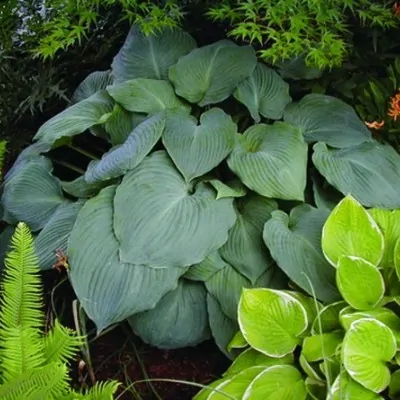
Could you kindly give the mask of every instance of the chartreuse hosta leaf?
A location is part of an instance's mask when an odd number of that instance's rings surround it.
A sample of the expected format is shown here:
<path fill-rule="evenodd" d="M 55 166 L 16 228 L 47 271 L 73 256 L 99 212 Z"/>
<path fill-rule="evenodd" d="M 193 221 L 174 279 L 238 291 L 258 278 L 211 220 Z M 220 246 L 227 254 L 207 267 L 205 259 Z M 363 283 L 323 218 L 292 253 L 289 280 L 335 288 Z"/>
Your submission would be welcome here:
<path fill-rule="evenodd" d="M 233 362 L 229 368 L 224 374 L 225 377 L 234 375 L 250 367 L 255 366 L 260 366 L 267 367 L 275 365 L 289 365 L 293 364 L 294 360 L 293 354 L 289 354 L 283 357 L 278 358 L 274 357 L 270 357 L 251 348 L 248 348 L 241 353 Z"/>
<path fill-rule="evenodd" d="M 112 76 L 116 82 L 121 82 L 136 78 L 167 79 L 169 68 L 177 62 L 179 58 L 190 52 L 192 49 L 196 48 L 196 42 L 189 34 L 179 29 L 172 29 L 170 28 L 158 30 L 156 34 L 147 35 L 141 30 L 139 26 L 133 26 L 130 31 L 122 47 L 112 63 Z"/>
<path fill-rule="evenodd" d="M 305 380 L 306 389 L 309 396 L 310 400 L 317 400 L 325 398 L 326 394 L 326 382 L 322 381 L 319 379 L 313 378 L 308 376 Z"/>
<path fill-rule="evenodd" d="M 179 277 L 185 272 L 186 268 L 135 265 L 121 263 L 118 254 L 119 243 L 115 237 L 113 229 L 114 208 L 113 203 L 116 187 L 111 185 L 101 191 L 97 196 L 87 201 L 79 213 L 76 222 L 69 238 L 68 253 L 70 268 L 70 277 L 73 288 L 88 317 L 94 321 L 99 332 L 110 325 L 119 322 L 136 313 L 153 308 L 165 294 L 176 288 Z"/>
<path fill-rule="evenodd" d="M 384 237 L 385 247 L 383 256 L 380 262 L 380 266 L 387 268 L 395 266 L 395 257 L 394 253 L 395 247 L 397 242 L 400 237 L 400 210 L 393 210 L 395 211 L 374 208 L 368 210 L 369 213 L 378 225 Z"/>
<path fill-rule="evenodd" d="M 239 328 L 236 320 L 230 318 L 224 313 L 218 300 L 209 293 L 207 293 L 207 302 L 208 320 L 211 332 L 216 344 L 219 348 L 229 359 L 233 356 L 230 353 L 231 349 L 229 348 L 229 344 L 235 335 L 235 333 Z"/>
<path fill-rule="evenodd" d="M 254 400 L 258 399 L 271 400 L 305 400 L 307 397 L 307 393 L 304 381 L 300 372 L 294 367 L 290 365 L 275 365 L 267 368 L 254 379 L 249 386 L 243 396 L 243 400 Z"/>
<path fill-rule="evenodd" d="M 400 279 L 400 237 L 399 237 L 396 243 L 394 250 L 394 264 L 396 273 L 398 278 Z"/>
<path fill-rule="evenodd" d="M 147 119 L 135 128 L 123 144 L 112 149 L 103 156 L 101 160 L 90 163 L 85 175 L 85 179 L 88 183 L 92 183 L 117 177 L 122 175 L 128 171 L 134 169 L 146 156 L 153 148 L 160 138 L 163 132 L 165 124 L 165 117 L 163 113 L 158 113 Z"/>
<path fill-rule="evenodd" d="M 184 108 L 183 104 L 176 96 L 173 88 L 168 81 L 138 78 L 110 86 L 106 88 L 111 97 L 120 104 L 128 111 L 142 113 L 154 113 L 166 110 L 167 109 Z"/>
<path fill-rule="evenodd" d="M 225 400 L 230 396 L 234 399 L 242 399 L 244 394 L 254 379 L 261 373 L 266 369 L 261 366 L 253 366 L 238 373 L 234 376 L 225 378 L 220 384 L 215 387 L 216 391 L 211 392 L 207 399 L 208 400 Z"/>
<path fill-rule="evenodd" d="M 266 271 L 271 264 L 271 258 L 263 241 L 262 235 L 265 222 L 270 219 L 272 211 L 276 210 L 279 207 L 275 201 L 255 194 L 251 194 L 242 199 L 236 200 L 237 216 L 237 220 L 229 233 L 228 241 L 223 245 L 219 251 L 223 258 L 239 272 L 249 279 L 253 283 Z"/>
<path fill-rule="evenodd" d="M 285 107 L 291 102 L 291 98 L 289 94 L 289 85 L 272 69 L 261 63 L 257 63 L 256 67 L 252 74 L 245 80 L 239 84 L 234 94 L 235 98 L 246 106 L 255 122 L 259 123 L 261 119 L 260 115 L 266 118 L 275 119 L 281 119 Z"/>
<path fill-rule="evenodd" d="M 205 174 L 220 164 L 229 154 L 234 146 L 237 130 L 237 126 L 229 115 L 219 108 L 212 108 L 201 115 L 199 121 L 182 110 L 174 110 L 167 112 L 166 117 L 165 129 L 162 137 L 163 143 L 169 155 L 172 159 L 177 168 L 189 183 L 194 178 Z"/>
<path fill-rule="evenodd" d="M 313 163 L 330 184 L 341 192 L 346 195 L 350 193 L 364 206 L 391 209 L 400 208 L 400 156 L 393 148 L 388 145 L 381 144 L 376 141 L 362 143 L 358 146 L 342 149 L 330 149 L 323 143 L 318 143 L 314 145 L 314 152 L 312 157 Z"/>
<path fill-rule="evenodd" d="M 230 96 L 234 91 L 240 82 L 251 75 L 257 64 L 257 58 L 254 49 L 249 46 L 239 46 L 228 40 L 222 40 L 215 43 L 193 50 L 188 54 L 180 58 L 176 64 L 169 69 L 169 79 L 173 84 L 177 94 L 192 103 L 197 103 L 202 107 L 207 105 L 221 102 Z"/>
<path fill-rule="evenodd" d="M 114 103 L 106 91 L 101 91 L 69 107 L 49 120 L 41 126 L 33 140 L 39 140 L 51 144 L 64 137 L 71 137 L 77 135 L 94 126 L 100 123 L 102 116 L 112 111 Z"/>
<path fill-rule="evenodd" d="M 340 375 L 336 379 L 333 384 L 329 393 L 328 392 L 327 400 L 379 400 L 384 398 L 377 394 L 367 389 L 354 380 L 343 370 Z"/>
<path fill-rule="evenodd" d="M 329 214 L 328 210 L 314 208 L 308 205 L 301 205 L 291 211 L 290 216 L 280 210 L 272 212 L 272 218 L 265 224 L 263 238 L 274 259 L 287 276 L 310 295 L 315 292 L 317 298 L 323 301 L 331 302 L 340 298 L 335 282 L 335 270 L 326 260 L 321 249 L 321 236 L 322 228 Z"/>
<path fill-rule="evenodd" d="M 312 334 L 329 333 L 342 328 L 340 323 L 339 316 L 340 311 L 344 309 L 348 305 L 343 301 L 333 303 L 329 304 L 320 310 L 312 325 Z"/>
<path fill-rule="evenodd" d="M 248 348 L 249 345 L 248 344 L 241 331 L 239 329 L 228 344 L 228 350 L 235 349 L 241 349 Z"/>
<path fill-rule="evenodd" d="M 347 256 L 343 256 L 339 258 L 337 266 L 337 273 L 336 278 L 338 289 L 347 303 L 354 308 L 360 310 L 369 310 L 375 308 L 383 298 L 385 290 L 385 284 L 382 275 L 375 265 L 359 257 Z"/>
<path fill-rule="evenodd" d="M 18 221 L 24 222 L 29 226 L 32 231 L 37 231 L 43 228 L 60 205 L 67 201 L 63 196 L 59 179 L 55 177 L 51 174 L 53 168 L 51 162 L 43 156 L 37 156 L 37 157 L 22 163 L 11 175 L 6 178 L 4 186 L 4 191 L 1 200 L 2 205 L 7 213 L 13 218 L 11 222 L 7 217 L 7 222 L 12 223 Z"/>
<path fill-rule="evenodd" d="M 245 131 L 243 135 L 238 137 L 237 143 L 228 160 L 229 167 L 241 180 L 246 186 L 265 197 L 292 200 L 304 201 L 304 191 L 306 182 L 307 146 L 299 129 L 289 124 L 281 122 L 277 122 L 272 125 L 260 124 L 252 126 Z"/>
<path fill-rule="evenodd" d="M 345 369 L 352 378 L 366 388 L 376 393 L 380 393 L 389 385 L 390 379 L 390 371 L 387 364 L 395 355 L 397 348 L 395 336 L 391 330 L 384 324 L 372 318 L 363 318 L 352 323 L 344 338 L 342 348 L 342 359 Z"/>
<path fill-rule="evenodd" d="M 316 366 L 317 368 L 317 364 L 313 364 L 308 361 L 304 356 L 303 354 L 300 354 L 298 361 L 301 368 L 308 378 L 311 378 L 316 380 L 323 381 L 323 379 L 321 375 L 321 371 L 317 371 Z"/>
<path fill-rule="evenodd" d="M 107 70 L 105 71 L 95 71 L 90 74 L 83 80 L 75 91 L 71 99 L 72 103 L 77 103 L 88 98 L 98 92 L 98 91 L 105 90 L 107 86 L 112 83 L 111 70 Z"/>
<path fill-rule="evenodd" d="M 322 360 L 333 355 L 337 353 L 338 346 L 342 343 L 344 332 L 342 331 L 335 331 L 330 333 L 324 333 L 306 337 L 303 342 L 302 347 L 302 354 L 308 362 L 314 362 Z"/>
<path fill-rule="evenodd" d="M 238 308 L 240 328 L 246 340 L 254 349 L 272 357 L 282 357 L 292 352 L 300 343 L 299 337 L 306 328 L 308 324 L 306 311 L 299 301 L 285 292 L 269 289 L 243 289 L 243 291 Z"/>
<path fill-rule="evenodd" d="M 359 257 L 375 265 L 378 265 L 383 256 L 384 248 L 384 238 L 377 224 L 367 211 L 349 194 L 338 204 L 329 216 L 323 227 L 321 243 L 324 254 L 327 259 L 335 268 L 338 264 L 340 257 L 345 256 Z"/>
<path fill-rule="evenodd" d="M 139 335 L 144 341 L 160 348 L 176 348 L 193 346 L 209 338 L 210 332 L 208 323 L 207 306 L 206 299 L 207 293 L 202 283 L 194 282 L 182 279 L 175 290 L 169 292 L 161 299 L 155 307 L 147 311 L 133 316 L 128 320 L 132 327 L 135 333 Z"/>
<path fill-rule="evenodd" d="M 194 187 L 187 184 L 184 179 L 175 168 L 172 162 L 164 151 L 153 152 L 133 170 L 126 174 L 117 190 L 114 205 L 115 210 L 114 221 L 114 228 L 116 236 L 120 244 L 120 257 L 123 262 L 137 263 L 155 265 L 173 265 L 188 266 L 201 262 L 208 255 L 223 245 L 228 238 L 228 232 L 235 222 L 236 217 L 231 198 L 216 200 L 214 189 L 206 184 L 201 182 Z"/>
<path fill-rule="evenodd" d="M 66 254 L 67 251 L 68 239 L 76 220 L 78 214 L 84 203 L 83 201 L 65 203 L 59 206 L 45 226 L 39 233 L 34 242 L 36 254 L 39 259 L 39 266 L 41 270 L 50 269 L 57 262 L 56 253 L 58 250 L 62 250 Z"/>
<path fill-rule="evenodd" d="M 390 398 L 394 400 L 400 397 L 400 370 L 398 369 L 393 373 L 391 377 L 391 381 L 389 387 L 389 394 Z"/>
<path fill-rule="evenodd" d="M 285 109 L 284 120 L 300 128 L 308 144 L 319 141 L 323 142 L 332 147 L 343 148 L 347 148 L 371 140 L 371 133 L 365 125 L 359 118 L 352 107 L 340 100 L 330 96 L 315 93 L 304 96 L 299 102 L 291 104 Z"/>

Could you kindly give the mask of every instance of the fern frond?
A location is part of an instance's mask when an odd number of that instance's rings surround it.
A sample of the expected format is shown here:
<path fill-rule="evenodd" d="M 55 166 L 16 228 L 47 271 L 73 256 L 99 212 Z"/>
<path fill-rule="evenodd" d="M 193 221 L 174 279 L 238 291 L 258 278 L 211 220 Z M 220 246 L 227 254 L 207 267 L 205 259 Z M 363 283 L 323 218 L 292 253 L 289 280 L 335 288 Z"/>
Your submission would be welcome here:
<path fill-rule="evenodd" d="M 83 397 L 87 400 L 111 400 L 114 398 L 113 396 L 117 390 L 119 386 L 119 383 L 115 381 L 110 381 L 106 382 L 97 382 L 92 388 L 87 391 L 85 397 Z"/>
<path fill-rule="evenodd" d="M 63 326 L 56 320 L 54 325 L 47 336 L 44 339 L 44 354 L 46 363 L 55 361 L 62 362 L 67 362 L 71 360 L 79 350 L 79 348 L 85 341 L 84 337 L 77 336 L 76 332 L 68 328 Z"/>
<path fill-rule="evenodd" d="M 60 398 L 68 391 L 68 371 L 65 364 L 52 363 L 41 368 L 31 371 L 26 372 L 11 382 L 0 386 L 0 398 L 3 400 L 52 400 Z"/>
<path fill-rule="evenodd" d="M 44 360 L 43 351 L 43 342 L 40 329 L 43 325 L 44 316 L 41 310 L 41 282 L 38 273 L 38 264 L 34 249 L 33 239 L 29 230 L 25 224 L 19 223 L 11 240 L 11 250 L 6 258 L 2 291 L 3 296 L 0 302 L 0 356 L 2 372 L 2 382 L 7 382 L 33 368 L 41 366 Z"/>
<path fill-rule="evenodd" d="M 6 150 L 6 141 L 0 141 L 0 182 L 2 179 L 2 173 L 4 165 L 4 162 Z"/>

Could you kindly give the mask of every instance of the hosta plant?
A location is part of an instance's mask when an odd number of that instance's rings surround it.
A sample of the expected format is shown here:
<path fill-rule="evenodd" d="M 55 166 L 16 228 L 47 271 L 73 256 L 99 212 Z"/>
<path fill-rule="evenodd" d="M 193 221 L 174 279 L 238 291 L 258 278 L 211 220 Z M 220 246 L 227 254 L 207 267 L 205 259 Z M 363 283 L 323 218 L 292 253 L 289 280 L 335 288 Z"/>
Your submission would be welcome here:
<path fill-rule="evenodd" d="M 320 234 L 330 209 L 349 191 L 363 205 L 390 209 L 400 207 L 400 156 L 389 146 L 377 142 L 350 106 L 335 98 L 321 95 L 308 95 L 296 102 L 291 100 L 288 84 L 272 69 L 257 61 L 254 49 L 224 40 L 198 48 L 192 37 L 180 30 L 167 29 L 157 36 L 146 36 L 134 26 L 108 71 L 94 72 L 79 86 L 68 108 L 45 123 L 36 134 L 34 144 L 25 149 L 5 178 L 2 197 L 3 218 L 10 226 L 22 219 L 36 234 L 35 244 L 42 269 L 52 268 L 56 250 L 62 249 L 68 257 L 70 280 L 81 305 L 100 331 L 127 318 L 135 333 L 151 344 L 166 348 L 194 345 L 212 336 L 223 350 L 237 330 L 237 305 L 243 287 L 285 288 L 289 279 L 308 293 L 312 293 L 310 281 L 319 300 L 330 302 L 341 299 L 335 284 L 335 270 L 324 257 L 320 245 Z M 74 180 L 61 180 L 57 174 L 57 164 L 70 165 L 83 154 L 91 155 L 99 142 L 108 144 L 109 150 L 101 158 L 72 169 L 82 172 Z M 83 137 L 93 139 L 93 151 L 77 149 L 77 140 Z M 3 233 L 5 242 L 13 227 Z"/>
<path fill-rule="evenodd" d="M 215 400 L 224 398 L 220 391 L 234 399 L 298 399 L 335 400 L 348 399 L 357 400 L 390 398 L 398 399 L 400 395 L 400 362 L 398 356 L 400 340 L 399 282 L 400 246 L 400 212 L 374 208 L 366 210 L 351 196 L 347 196 L 334 209 L 323 226 L 321 242 L 324 255 L 334 271 L 337 288 L 342 298 L 337 302 L 323 303 L 298 291 L 262 288 L 244 289 L 238 307 L 238 318 L 240 330 L 228 346 L 240 348 L 241 352 L 222 378 L 200 392 L 195 399 Z"/>

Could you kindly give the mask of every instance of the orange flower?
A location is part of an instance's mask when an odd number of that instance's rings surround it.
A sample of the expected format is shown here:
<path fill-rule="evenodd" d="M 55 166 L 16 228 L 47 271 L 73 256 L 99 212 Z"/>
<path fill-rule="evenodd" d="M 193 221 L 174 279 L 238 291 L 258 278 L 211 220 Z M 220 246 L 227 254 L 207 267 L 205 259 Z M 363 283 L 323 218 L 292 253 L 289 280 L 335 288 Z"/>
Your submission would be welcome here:
<path fill-rule="evenodd" d="M 399 93 L 390 98 L 390 107 L 387 115 L 393 117 L 394 121 L 396 121 L 398 116 L 400 115 L 400 93 Z"/>
<path fill-rule="evenodd" d="M 366 126 L 369 128 L 378 130 L 382 128 L 384 126 L 385 122 L 383 119 L 381 122 L 374 121 L 370 123 L 366 121 L 365 122 Z"/>
<path fill-rule="evenodd" d="M 393 7 L 394 18 L 395 17 L 399 17 L 400 15 L 400 4 L 399 6 L 398 2 L 396 2 Z"/>

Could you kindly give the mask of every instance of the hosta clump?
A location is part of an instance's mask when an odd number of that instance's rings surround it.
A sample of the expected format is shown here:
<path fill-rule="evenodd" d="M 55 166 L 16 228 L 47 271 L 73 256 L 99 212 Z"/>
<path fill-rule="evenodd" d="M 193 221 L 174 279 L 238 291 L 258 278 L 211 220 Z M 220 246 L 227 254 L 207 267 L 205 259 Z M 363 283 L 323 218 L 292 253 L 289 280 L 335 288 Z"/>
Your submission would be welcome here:
<path fill-rule="evenodd" d="M 315 292 L 318 299 L 331 302 L 340 298 L 335 282 L 335 269 L 324 257 L 320 242 L 322 228 L 335 202 L 327 194 L 333 191 L 341 198 L 350 191 L 362 205 L 386 208 L 400 207 L 400 158 L 391 147 L 377 143 L 349 105 L 329 96 L 307 95 L 297 103 L 292 102 L 288 86 L 274 70 L 257 61 L 253 48 L 224 40 L 199 48 L 191 36 L 179 30 L 166 30 L 157 36 L 145 36 L 135 26 L 108 71 L 94 72 L 80 85 L 73 97 L 71 106 L 44 124 L 35 135 L 35 143 L 23 152 L 5 179 L 1 201 L 4 220 L 12 225 L 18 221 L 25 221 L 36 234 L 35 245 L 43 269 L 52 267 L 57 249 L 62 249 L 69 258 L 71 283 L 84 309 L 100 331 L 127 318 L 134 331 L 153 345 L 169 348 L 192 345 L 212 336 L 223 350 L 237 329 L 237 306 L 243 287 L 285 288 L 288 278 L 308 293 Z M 77 149 L 76 141 L 84 136 L 107 143 L 109 150 L 99 159 L 93 159 L 76 179 L 62 182 L 53 171 L 54 149 Z M 308 165 L 313 172 L 314 197 L 308 190 Z M 290 201 L 297 206 L 288 214 L 278 208 Z M 3 237 L 5 242 L 12 228 L 8 228 Z"/>
<path fill-rule="evenodd" d="M 240 329 L 228 347 L 242 350 L 223 377 L 196 395 L 195 400 L 206 399 L 210 400 L 222 398 L 219 390 L 235 399 L 302 399 L 331 400 L 350 399 L 354 400 L 375 399 L 398 399 L 400 395 L 400 362 L 398 356 L 400 341 L 400 299 L 398 295 L 400 282 L 400 212 L 374 208 L 366 210 L 350 194 L 336 206 L 324 224 L 321 243 L 324 255 L 335 271 L 337 287 L 343 299 L 329 304 L 322 304 L 316 299 L 296 291 L 261 288 L 244 289 L 238 307 L 238 318 Z"/>

